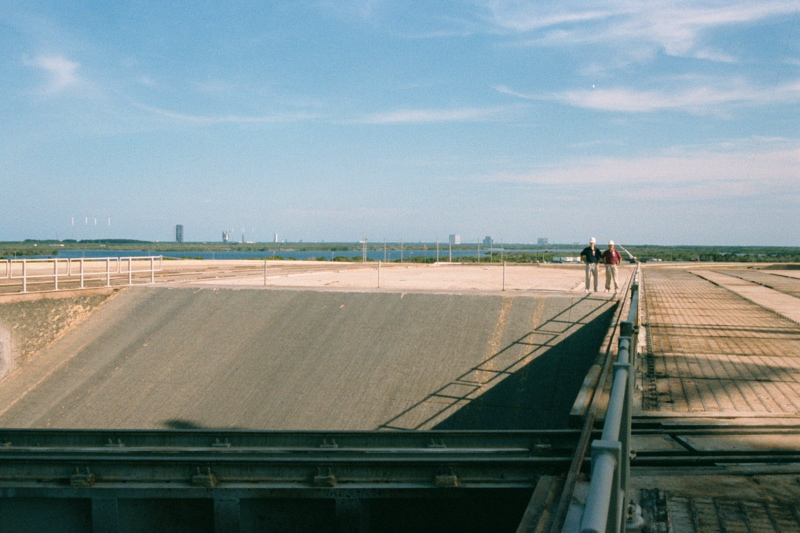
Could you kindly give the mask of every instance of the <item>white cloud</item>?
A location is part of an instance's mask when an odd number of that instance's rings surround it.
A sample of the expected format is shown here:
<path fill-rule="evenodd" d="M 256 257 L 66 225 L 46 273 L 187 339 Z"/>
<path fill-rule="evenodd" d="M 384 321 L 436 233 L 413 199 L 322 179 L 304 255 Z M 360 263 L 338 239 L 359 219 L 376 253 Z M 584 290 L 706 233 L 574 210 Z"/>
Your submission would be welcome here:
<path fill-rule="evenodd" d="M 22 59 L 25 65 L 43 70 L 49 76 L 49 84 L 44 88 L 43 92 L 48 93 L 56 93 L 80 84 L 81 80 L 77 73 L 77 71 L 80 65 L 61 56 L 38 56 L 31 59 Z"/>
<path fill-rule="evenodd" d="M 635 159 L 615 158 L 600 158 L 572 161 L 564 165 L 523 173 L 509 173 L 484 176 L 475 180 L 480 182 L 553 186 L 609 186 L 631 197 L 646 200 L 702 200 L 746 197 L 759 195 L 792 196 L 800 200 L 800 181 L 796 180 L 800 161 L 800 146 L 796 142 L 786 147 L 787 141 L 779 140 L 774 143 L 782 145 L 769 150 L 716 151 L 711 148 L 700 150 L 677 149 L 660 155 Z M 765 139 L 756 139 L 748 144 L 759 146 L 770 142 Z"/>
<path fill-rule="evenodd" d="M 520 109 L 515 106 L 503 106 L 499 107 L 477 108 L 468 108 L 444 110 L 434 109 L 408 109 L 382 113 L 377 113 L 368 115 L 358 122 L 370 124 L 409 124 L 480 121 L 497 120 L 507 115 L 511 111 Z"/>
<path fill-rule="evenodd" d="M 319 115 L 307 113 L 291 113 L 272 115 L 256 116 L 234 115 L 222 115 L 218 116 L 185 114 L 141 104 L 133 104 L 138 108 L 158 116 L 174 120 L 179 122 L 201 124 L 240 123 L 240 124 L 253 123 L 280 123 L 304 121 L 319 118 Z"/>
<path fill-rule="evenodd" d="M 736 60 L 731 55 L 714 49 L 704 42 L 709 32 L 735 25 L 750 24 L 772 18 L 797 14 L 800 10 L 800 6 L 792 0 L 771 0 L 756 2 L 741 0 L 729 2 L 686 0 L 666 2 L 636 2 L 625 0 L 575 0 L 552 3 L 514 0 L 493 0 L 484 2 L 484 7 L 489 13 L 489 21 L 499 31 L 520 35 L 523 39 L 522 44 L 540 46 L 584 46 L 609 45 L 641 60 L 652 56 L 655 50 L 660 50 L 669 55 L 729 62 Z"/>
<path fill-rule="evenodd" d="M 698 81 L 692 88 L 687 80 L 682 80 L 682 89 L 668 90 L 637 90 L 624 87 L 568 90 L 559 93 L 541 94 L 528 94 L 517 91 L 505 86 L 499 86 L 495 88 L 498 92 L 523 99 L 532 100 L 553 101 L 580 108 L 608 111 L 639 113 L 646 113 L 664 110 L 675 110 L 701 114 L 723 112 L 728 112 L 731 105 L 763 105 L 767 103 L 773 104 L 778 102 L 791 103 L 800 101 L 800 80 L 769 89 L 753 87 L 740 80 L 702 84 Z"/>

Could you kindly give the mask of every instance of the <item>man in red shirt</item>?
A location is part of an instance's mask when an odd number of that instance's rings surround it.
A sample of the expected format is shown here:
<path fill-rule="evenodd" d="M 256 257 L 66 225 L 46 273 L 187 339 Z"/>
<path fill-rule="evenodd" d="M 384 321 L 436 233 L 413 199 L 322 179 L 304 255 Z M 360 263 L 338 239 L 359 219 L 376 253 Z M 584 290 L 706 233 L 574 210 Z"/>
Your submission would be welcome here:
<path fill-rule="evenodd" d="M 618 266 L 622 260 L 621 254 L 615 249 L 613 240 L 609 241 L 608 248 L 602 255 L 605 266 L 605 292 L 609 292 L 612 280 L 613 280 L 614 292 L 618 292 Z"/>

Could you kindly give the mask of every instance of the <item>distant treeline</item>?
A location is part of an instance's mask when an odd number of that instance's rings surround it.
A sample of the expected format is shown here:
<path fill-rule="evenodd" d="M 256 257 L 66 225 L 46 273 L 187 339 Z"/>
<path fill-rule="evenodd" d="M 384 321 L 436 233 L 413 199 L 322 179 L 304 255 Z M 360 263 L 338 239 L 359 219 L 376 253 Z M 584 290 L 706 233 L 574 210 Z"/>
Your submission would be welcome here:
<path fill-rule="evenodd" d="M 201 242 L 182 243 L 145 241 L 128 239 L 64 240 L 35 240 L 30 239 L 20 242 L 0 242 L 0 258 L 11 258 L 18 256 L 56 255 L 63 250 L 132 250 L 152 253 L 169 252 L 274 252 L 277 259 L 281 252 L 326 252 L 326 256 L 331 252 L 350 252 L 363 250 L 364 246 L 360 243 L 229 243 Z M 627 251 L 641 261 L 671 261 L 800 263 L 800 247 L 738 246 L 688 246 L 624 245 Z M 576 257 L 582 244 L 553 244 L 541 245 L 508 243 L 501 246 L 496 244 L 489 250 L 483 245 L 473 243 L 450 246 L 446 243 L 438 243 L 439 260 L 446 260 L 450 252 L 462 262 L 477 261 L 479 247 L 481 262 L 551 262 L 563 257 Z M 386 243 L 379 242 L 366 244 L 369 251 L 383 250 L 426 251 L 424 256 L 405 257 L 404 262 L 432 262 L 436 260 L 437 243 Z M 360 261 L 361 257 L 334 256 L 333 261 Z M 319 260 L 327 260 L 321 254 Z"/>

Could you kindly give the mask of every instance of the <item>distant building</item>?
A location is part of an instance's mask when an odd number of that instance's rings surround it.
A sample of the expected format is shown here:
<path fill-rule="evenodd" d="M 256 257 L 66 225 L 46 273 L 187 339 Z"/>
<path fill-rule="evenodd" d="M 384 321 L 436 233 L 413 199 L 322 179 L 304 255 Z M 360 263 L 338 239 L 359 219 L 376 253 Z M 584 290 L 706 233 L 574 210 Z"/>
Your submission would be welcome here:
<path fill-rule="evenodd" d="M 461 236 L 457 234 L 453 234 L 449 235 L 449 243 L 452 245 L 457 245 L 461 244 Z"/>
<path fill-rule="evenodd" d="M 273 242 L 275 243 L 277 243 L 279 242 L 279 238 L 278 233 L 276 233 L 274 234 L 274 238 Z"/>
<path fill-rule="evenodd" d="M 486 247 L 490 247 L 493 245 L 493 241 L 491 237 L 492 236 L 486 236 L 483 240 L 483 245 Z"/>
<path fill-rule="evenodd" d="M 184 229 L 183 225 L 179 224 L 175 226 L 176 236 L 176 242 L 179 243 L 183 243 L 184 241 Z"/>
<path fill-rule="evenodd" d="M 537 240 L 537 244 L 541 245 L 545 245 L 549 244 L 549 239 L 547 238 L 538 238 Z"/>
<path fill-rule="evenodd" d="M 223 243 L 227 243 L 230 241 L 230 237 L 231 231 L 229 230 L 223 230 L 222 235 L 222 241 Z"/>

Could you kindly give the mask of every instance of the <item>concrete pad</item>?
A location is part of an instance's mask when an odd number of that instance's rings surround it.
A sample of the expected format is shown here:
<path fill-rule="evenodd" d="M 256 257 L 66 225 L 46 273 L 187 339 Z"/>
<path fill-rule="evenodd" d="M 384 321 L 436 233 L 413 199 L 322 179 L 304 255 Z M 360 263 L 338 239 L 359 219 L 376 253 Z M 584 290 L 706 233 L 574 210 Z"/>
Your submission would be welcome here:
<path fill-rule="evenodd" d="M 293 273 L 286 271 L 273 275 L 270 271 L 286 266 L 282 264 L 268 264 L 266 277 L 251 276 L 234 279 L 197 281 L 190 284 L 218 286 L 230 286 L 312 288 L 333 290 L 408 291 L 456 292 L 461 293 L 478 291 L 509 292 L 584 292 L 584 271 L 582 265 L 511 264 L 504 266 L 500 264 L 463 264 L 444 263 L 421 265 L 368 263 L 363 266 L 336 271 L 335 266 L 328 270 Z M 619 282 L 623 287 L 635 268 L 620 268 Z M 589 293 L 595 297 L 612 298 L 612 293 Z"/>

